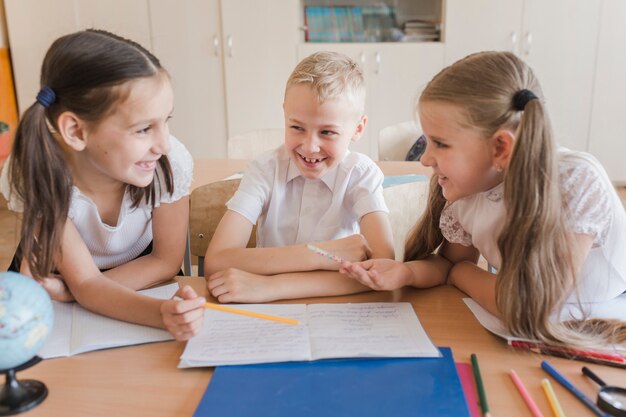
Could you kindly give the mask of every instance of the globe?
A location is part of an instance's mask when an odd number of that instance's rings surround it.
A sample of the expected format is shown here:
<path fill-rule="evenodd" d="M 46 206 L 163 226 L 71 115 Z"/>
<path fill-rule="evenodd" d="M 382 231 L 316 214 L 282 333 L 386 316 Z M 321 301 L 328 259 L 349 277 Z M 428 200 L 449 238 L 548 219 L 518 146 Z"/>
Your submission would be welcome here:
<path fill-rule="evenodd" d="M 53 326 L 53 310 L 51 301 L 46 291 L 33 279 L 14 272 L 2 272 L 0 276 L 0 353 L 0 371 L 15 368 L 25 363 L 35 356 L 42 347 L 46 338 Z"/>

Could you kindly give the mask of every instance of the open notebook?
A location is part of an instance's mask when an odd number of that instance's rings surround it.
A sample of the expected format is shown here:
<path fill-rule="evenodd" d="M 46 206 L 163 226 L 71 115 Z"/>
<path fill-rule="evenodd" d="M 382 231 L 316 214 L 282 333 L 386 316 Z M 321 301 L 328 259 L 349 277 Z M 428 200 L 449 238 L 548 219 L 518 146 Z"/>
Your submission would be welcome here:
<path fill-rule="evenodd" d="M 57 357 L 69 356 L 94 350 L 168 340 L 174 339 L 170 333 L 164 330 L 121 321 L 96 314 L 85 309 L 76 303 L 62 303 L 53 301 L 54 315 L 54 324 L 53 329 L 39 355 L 45 359 Z M 161 299 L 167 299 L 172 297 L 178 289 L 178 284 L 167 285 L 138 292 L 148 296 Z"/>
<path fill-rule="evenodd" d="M 205 311 L 204 326 L 200 334 L 189 340 L 180 360 L 179 367 L 232 365 L 314 360 L 332 358 L 381 357 L 440 357 L 439 352 L 422 327 L 410 303 L 339 303 L 335 304 L 279 304 L 237 305 L 241 309 L 299 320 L 300 325 L 291 325 L 212 310 Z"/>

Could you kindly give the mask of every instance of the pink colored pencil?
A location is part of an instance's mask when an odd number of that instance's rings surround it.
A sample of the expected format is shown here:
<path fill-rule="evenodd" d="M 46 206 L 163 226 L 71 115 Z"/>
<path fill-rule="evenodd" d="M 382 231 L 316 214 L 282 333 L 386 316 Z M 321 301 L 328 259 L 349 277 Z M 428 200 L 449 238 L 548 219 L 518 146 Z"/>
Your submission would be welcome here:
<path fill-rule="evenodd" d="M 511 369 L 510 371 L 510 375 L 516 387 L 520 393 L 522 397 L 526 403 L 531 413 L 535 417 L 543 417 L 543 415 L 525 387 L 523 383 L 515 371 Z"/>

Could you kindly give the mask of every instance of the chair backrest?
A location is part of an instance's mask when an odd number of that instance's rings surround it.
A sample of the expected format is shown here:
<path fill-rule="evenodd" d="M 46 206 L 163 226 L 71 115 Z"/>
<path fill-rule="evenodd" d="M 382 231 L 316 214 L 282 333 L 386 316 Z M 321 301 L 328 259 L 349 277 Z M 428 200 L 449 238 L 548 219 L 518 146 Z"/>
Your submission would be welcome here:
<path fill-rule="evenodd" d="M 249 132 L 229 138 L 228 141 L 228 159 L 253 159 L 264 152 L 276 148 L 284 143 L 285 133 L 285 128 L 273 128 L 271 129 L 262 129 Z"/>
<path fill-rule="evenodd" d="M 387 205 L 389 209 L 389 217 L 394 239 L 394 245 L 396 260 L 402 260 L 404 255 L 404 244 L 409 231 L 412 229 L 422 214 L 427 204 L 429 183 L 429 180 L 421 180 L 387 187 L 383 189 L 383 194 Z"/>
<path fill-rule="evenodd" d="M 240 183 L 240 179 L 230 179 L 207 184 L 197 188 L 191 193 L 190 200 L 190 218 L 189 222 L 190 242 L 190 255 L 198 257 L 198 275 L 203 276 L 204 256 L 210 242 L 221 219 L 227 210 L 226 203 L 236 191 Z M 252 247 L 256 246 L 256 225 L 252 231 L 248 247 Z"/>
<path fill-rule="evenodd" d="M 379 131 L 378 144 L 379 160 L 401 161 L 405 160 L 406 155 L 409 150 L 422 133 L 418 122 L 414 121 L 409 121 L 383 128 Z"/>

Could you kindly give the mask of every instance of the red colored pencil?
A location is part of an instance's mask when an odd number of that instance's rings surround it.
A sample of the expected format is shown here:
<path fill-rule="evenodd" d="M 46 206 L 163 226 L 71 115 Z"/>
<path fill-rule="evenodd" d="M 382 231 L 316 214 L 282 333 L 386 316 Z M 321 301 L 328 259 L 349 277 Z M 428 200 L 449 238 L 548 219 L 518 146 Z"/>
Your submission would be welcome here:
<path fill-rule="evenodd" d="M 621 367 L 626 367 L 626 358 L 623 357 L 617 354 L 612 354 L 594 351 L 565 348 L 558 347 L 517 340 L 509 340 L 508 344 L 514 347 L 530 350 L 536 353 L 586 361 Z"/>

